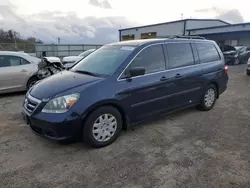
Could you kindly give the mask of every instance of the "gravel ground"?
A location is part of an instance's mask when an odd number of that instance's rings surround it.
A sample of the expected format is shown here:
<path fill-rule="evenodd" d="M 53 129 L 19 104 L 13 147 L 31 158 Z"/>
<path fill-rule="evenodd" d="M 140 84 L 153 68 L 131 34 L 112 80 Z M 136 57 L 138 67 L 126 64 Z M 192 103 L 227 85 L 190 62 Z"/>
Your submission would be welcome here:
<path fill-rule="evenodd" d="M 16 94 L 0 96 L 0 186 L 5 188 L 16 187 L 28 188 L 45 187 L 59 188 L 64 187 L 86 187 L 91 188 L 122 187 L 126 188 L 159 187 L 188 187 L 192 188 L 239 187 L 245 188 L 250 186 L 250 102 L 250 78 L 245 75 L 245 64 L 235 67 L 230 67 L 229 72 L 230 77 L 228 89 L 217 102 L 213 110 L 206 112 L 201 112 L 195 109 L 190 109 L 146 123 L 137 126 L 123 133 L 116 142 L 106 148 L 98 149 L 90 149 L 82 143 L 76 143 L 68 145 L 62 145 L 43 139 L 33 133 L 28 126 L 24 124 L 20 114 L 21 104 L 24 94 Z"/>

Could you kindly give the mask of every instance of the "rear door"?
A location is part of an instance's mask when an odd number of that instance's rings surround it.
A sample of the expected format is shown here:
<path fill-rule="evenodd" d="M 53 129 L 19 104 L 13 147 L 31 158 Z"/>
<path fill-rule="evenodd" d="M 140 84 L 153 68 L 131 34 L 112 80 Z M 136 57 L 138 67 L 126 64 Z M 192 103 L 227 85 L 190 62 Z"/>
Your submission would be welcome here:
<path fill-rule="evenodd" d="M 5 91 L 20 90 L 24 88 L 29 74 L 29 67 L 30 63 L 26 60 L 20 57 L 16 56 L 2 55 L 4 56 L 0 56 L 0 90 Z"/>
<path fill-rule="evenodd" d="M 160 111 L 165 110 L 168 106 L 168 94 L 171 90 L 172 85 L 169 79 L 165 75 L 166 68 L 165 57 L 163 51 L 163 44 L 155 44 L 145 48 L 135 57 L 131 63 L 124 72 L 128 71 L 132 67 L 144 67 L 146 71 L 144 75 L 140 76 L 133 77 L 129 80 L 125 79 L 125 74 L 122 74 L 120 78 L 118 79 L 120 91 L 119 95 L 123 98 L 124 106 L 129 106 L 128 112 L 132 122 L 142 120 L 146 116 L 151 115 Z"/>
<path fill-rule="evenodd" d="M 192 47 L 190 43 L 186 42 L 180 42 L 176 43 L 165 43 L 166 51 L 167 55 L 169 59 L 169 71 L 167 72 L 169 79 L 170 77 L 174 86 L 172 89 L 172 96 L 170 100 L 171 109 L 179 108 L 195 104 L 200 100 L 200 96 L 202 84 L 202 67 L 198 64 L 198 57 L 197 52 Z"/>

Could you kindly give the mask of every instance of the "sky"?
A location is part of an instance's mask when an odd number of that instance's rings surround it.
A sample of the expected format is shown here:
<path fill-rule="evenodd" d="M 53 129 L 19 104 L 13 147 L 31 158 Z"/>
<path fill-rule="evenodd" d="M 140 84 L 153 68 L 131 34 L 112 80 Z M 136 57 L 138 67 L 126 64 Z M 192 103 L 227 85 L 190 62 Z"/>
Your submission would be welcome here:
<path fill-rule="evenodd" d="M 40 39 L 47 43 L 56 43 L 59 36 L 61 43 L 76 43 L 103 44 L 120 40 L 119 37 L 118 29 L 177 20 L 184 18 L 219 18 L 231 23 L 250 22 L 249 6 L 246 0 L 238 0 L 237 3 L 231 3 L 227 0 L 211 0 L 207 1 L 195 0 L 181 0 L 177 1 L 155 0 L 79 0 L 0 0 L 0 28 L 7 29 L 13 29 L 20 33 L 22 37 L 26 38 L 32 36 Z"/>

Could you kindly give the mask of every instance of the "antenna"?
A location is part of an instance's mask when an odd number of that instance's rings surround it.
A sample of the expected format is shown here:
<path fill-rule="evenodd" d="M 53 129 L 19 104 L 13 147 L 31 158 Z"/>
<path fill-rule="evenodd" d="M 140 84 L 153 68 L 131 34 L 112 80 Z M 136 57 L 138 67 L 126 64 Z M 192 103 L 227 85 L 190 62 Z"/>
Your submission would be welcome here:
<path fill-rule="evenodd" d="M 183 12 L 181 15 L 181 21 L 183 18 Z"/>

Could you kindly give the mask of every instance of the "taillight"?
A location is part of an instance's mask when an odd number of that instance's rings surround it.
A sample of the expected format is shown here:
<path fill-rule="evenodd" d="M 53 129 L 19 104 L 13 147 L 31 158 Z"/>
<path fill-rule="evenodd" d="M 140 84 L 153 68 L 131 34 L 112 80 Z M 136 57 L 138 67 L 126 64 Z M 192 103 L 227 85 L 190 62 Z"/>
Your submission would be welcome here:
<path fill-rule="evenodd" d="M 227 64 L 224 68 L 224 72 L 227 73 L 228 73 L 228 68 Z"/>

